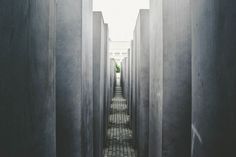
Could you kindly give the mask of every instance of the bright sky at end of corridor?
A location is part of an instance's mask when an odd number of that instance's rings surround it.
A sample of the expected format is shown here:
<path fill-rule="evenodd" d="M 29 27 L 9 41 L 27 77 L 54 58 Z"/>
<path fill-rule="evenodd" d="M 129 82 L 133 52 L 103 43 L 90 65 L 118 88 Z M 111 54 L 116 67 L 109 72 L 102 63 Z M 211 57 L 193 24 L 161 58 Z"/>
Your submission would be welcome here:
<path fill-rule="evenodd" d="M 136 21 L 138 15 L 139 9 L 148 9 L 149 7 L 149 0 L 93 0 L 93 10 L 96 11 L 102 11 L 105 23 L 108 23 L 109 27 L 109 35 L 111 39 L 111 40 L 120 41 L 126 41 L 131 40 L 133 36 L 133 32 Z"/>

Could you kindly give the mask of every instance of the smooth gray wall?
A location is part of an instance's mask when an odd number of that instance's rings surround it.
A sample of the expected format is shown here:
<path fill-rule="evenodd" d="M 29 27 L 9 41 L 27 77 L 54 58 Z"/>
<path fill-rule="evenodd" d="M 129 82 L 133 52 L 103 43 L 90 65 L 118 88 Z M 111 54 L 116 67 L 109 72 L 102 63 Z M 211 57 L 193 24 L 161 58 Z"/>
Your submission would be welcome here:
<path fill-rule="evenodd" d="M 151 0 L 151 32 L 150 44 L 151 48 L 150 66 L 151 70 L 150 81 L 150 120 L 149 125 L 150 129 L 149 133 L 150 141 L 149 156 L 151 157 L 155 156 L 160 157 L 171 157 L 175 156 L 188 157 L 191 155 L 191 32 L 190 9 L 190 0 L 181 0 L 177 2 L 170 0 Z"/>
<path fill-rule="evenodd" d="M 106 51 L 105 42 L 107 42 L 107 39 L 105 35 L 105 26 L 102 14 L 101 12 L 93 12 L 93 92 L 94 112 L 93 111 L 94 119 L 94 156 L 98 157 L 102 157 L 103 156 L 104 132 L 104 102 L 105 102 L 104 98 L 105 82 L 104 83 L 105 77 L 105 63 L 104 65 L 105 59 L 105 53 Z"/>
<path fill-rule="evenodd" d="M 115 82 L 115 74 L 116 76 L 115 67 L 115 63 L 114 59 L 110 59 L 110 88 L 111 96 L 110 94 L 111 101 L 112 103 L 112 99 L 114 96 Z"/>
<path fill-rule="evenodd" d="M 132 80 L 131 70 L 132 72 L 131 65 L 131 54 L 132 52 L 130 48 L 128 51 L 128 112 L 131 118 L 132 110 L 132 90 L 131 92 L 132 88 L 132 83 L 131 78 Z M 132 125 L 132 123 L 130 119 L 130 128 Z"/>
<path fill-rule="evenodd" d="M 136 49 L 135 46 L 136 42 L 137 41 L 133 40 L 131 45 L 132 47 L 132 110 L 131 119 L 132 123 L 131 126 L 132 124 L 133 139 L 134 147 L 137 148 L 137 127 L 136 129 L 137 123 L 137 104 L 136 106 L 137 100 L 136 101 L 137 97 L 137 69 L 136 52 L 135 53 Z M 135 36 L 135 32 L 133 35 L 133 39 Z"/>
<path fill-rule="evenodd" d="M 192 157 L 213 157 L 236 156 L 235 146 L 236 144 L 236 87 L 236 0 L 199 0 L 197 1 L 192 1 L 191 9 L 192 21 L 192 70 L 192 114 Z"/>
<path fill-rule="evenodd" d="M 136 76 L 135 78 L 136 72 L 136 60 L 135 56 L 136 58 L 135 48 L 134 46 L 135 42 L 133 39 L 131 43 L 132 50 L 131 63 L 132 67 L 132 71 L 131 73 L 132 77 L 131 81 L 132 79 L 132 89 L 131 87 L 132 95 L 132 99 L 131 97 L 132 101 L 131 106 L 132 107 L 131 114 L 131 123 L 133 135 L 133 140 L 135 141 L 133 141 L 135 149 L 137 147 L 136 144 L 136 115 L 137 117 L 136 112 L 136 93 L 135 95 L 136 89 Z"/>
<path fill-rule="evenodd" d="M 104 69 L 105 67 L 104 76 L 104 89 L 105 87 L 104 94 L 104 127 L 104 145 L 105 147 L 107 136 L 108 122 L 108 118 L 111 100 L 110 97 L 110 66 L 109 43 L 109 29 L 108 24 L 104 24 L 104 46 L 105 50 L 104 57 Z"/>
<path fill-rule="evenodd" d="M 56 157 L 55 121 L 55 53 L 54 49 L 55 37 L 55 0 L 35 0 L 27 1 L 1 0 L 0 9 L 0 95 L 1 102 L 0 109 L 0 157 Z"/>
<path fill-rule="evenodd" d="M 128 59 L 127 57 L 123 59 L 121 63 L 121 84 L 124 98 L 128 100 Z"/>
<path fill-rule="evenodd" d="M 162 4 L 162 0 L 151 0 L 150 3 L 150 81 L 149 112 L 149 157 L 162 157 L 162 116 L 163 92 L 163 32 L 163 22 L 162 18 L 163 11 Z"/>
<path fill-rule="evenodd" d="M 57 110 L 57 157 L 93 157 L 93 113 L 92 70 L 92 21 L 92 0 L 57 0 L 57 41 L 56 45 L 57 57 Z"/>
<path fill-rule="evenodd" d="M 134 44 L 135 50 L 134 52 L 136 56 L 136 64 L 137 68 L 136 75 L 137 79 L 136 86 L 137 84 L 136 91 L 136 99 L 137 97 L 136 106 L 136 110 L 137 118 L 136 116 L 137 145 L 138 157 L 146 157 L 148 154 L 148 141 L 149 109 L 149 10 L 144 9 L 140 10 L 139 15 L 137 19 L 134 34 Z"/>

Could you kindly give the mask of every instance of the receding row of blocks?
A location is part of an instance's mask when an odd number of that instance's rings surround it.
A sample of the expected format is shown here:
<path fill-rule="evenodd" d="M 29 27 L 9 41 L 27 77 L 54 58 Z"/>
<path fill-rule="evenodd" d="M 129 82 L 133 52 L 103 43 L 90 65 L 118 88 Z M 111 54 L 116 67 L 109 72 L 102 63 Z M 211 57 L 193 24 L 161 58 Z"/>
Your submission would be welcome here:
<path fill-rule="evenodd" d="M 108 25 L 104 23 L 100 12 L 92 13 L 92 0 L 39 0 L 22 1 L 4 0 L 0 2 L 0 50 L 0 105 L 0 156 L 9 157 L 89 157 L 102 157 L 106 129 L 108 120 L 107 115 L 108 111 L 107 107 L 110 103 L 113 96 L 113 92 L 115 81 L 114 61 L 109 59 L 108 46 Z"/>
<path fill-rule="evenodd" d="M 236 156 L 233 146 L 236 144 L 236 104 L 236 88 L 235 84 L 236 76 L 236 10 L 236 2 L 233 0 L 222 1 L 218 0 L 179 0 L 178 2 L 173 0 L 150 0 L 150 10 L 141 10 L 137 19 L 130 53 L 129 57 L 123 60 L 122 65 L 122 84 L 131 114 L 131 123 L 135 138 L 139 157 L 173 157 L 177 156 L 186 157 L 211 157 Z"/>

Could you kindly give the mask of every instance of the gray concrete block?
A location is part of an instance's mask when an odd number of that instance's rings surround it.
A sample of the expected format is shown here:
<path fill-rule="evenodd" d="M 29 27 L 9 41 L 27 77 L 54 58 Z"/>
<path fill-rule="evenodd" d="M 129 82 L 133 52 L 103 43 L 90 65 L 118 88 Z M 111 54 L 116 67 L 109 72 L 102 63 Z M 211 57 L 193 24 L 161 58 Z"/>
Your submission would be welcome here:
<path fill-rule="evenodd" d="M 57 81 L 56 83 L 57 87 L 57 157 L 93 157 L 93 111 L 92 72 L 92 23 L 92 1 L 74 0 L 57 0 L 57 41 L 56 45 L 57 61 L 57 73 L 56 71 Z"/>
<path fill-rule="evenodd" d="M 110 98 L 112 99 L 114 96 L 115 85 L 116 83 L 115 81 L 116 77 L 115 79 L 116 75 L 115 67 L 115 63 L 114 59 L 110 59 L 110 91 L 111 93 Z"/>
<path fill-rule="evenodd" d="M 128 80 L 129 82 L 128 77 L 128 57 L 126 57 L 125 60 L 125 65 L 124 63 L 125 69 L 125 79 L 124 77 L 125 81 L 125 85 L 124 88 L 125 86 L 124 93 L 125 97 L 128 102 Z"/>
<path fill-rule="evenodd" d="M 1 100 L 0 111 L 0 157 L 56 157 L 56 152 L 55 111 L 55 54 L 54 50 L 55 36 L 55 0 L 38 0 L 24 1 L 2 0 L 0 7 L 0 77 L 0 96 Z"/>
<path fill-rule="evenodd" d="M 123 95 L 126 100 L 128 97 L 128 59 L 127 57 L 123 59 L 121 63 L 121 84 L 123 92 Z"/>
<path fill-rule="evenodd" d="M 219 0 L 201 0 L 197 1 L 192 1 L 191 9 L 192 19 L 192 96 L 193 94 L 192 104 L 192 157 L 211 157 L 236 156 L 235 148 L 236 142 L 236 98 L 236 52 L 235 54 L 236 46 L 236 1 L 232 0 L 221 1 Z"/>
<path fill-rule="evenodd" d="M 103 155 L 104 133 L 104 99 L 105 81 L 104 83 L 105 75 L 105 64 L 104 66 L 105 58 L 105 54 L 107 47 L 105 47 L 105 42 L 107 42 L 107 38 L 105 35 L 105 26 L 102 14 L 101 12 L 94 12 L 93 15 L 93 91 L 94 113 L 94 156 L 98 157 L 102 157 Z"/>
<path fill-rule="evenodd" d="M 132 95 L 131 100 L 132 101 L 131 104 L 131 126 L 134 138 L 134 145 L 136 148 L 136 115 L 137 117 L 136 112 L 136 93 L 135 95 L 136 91 L 136 64 L 135 66 L 136 60 L 135 49 L 134 45 L 135 41 L 133 39 L 131 42 L 132 55 L 131 56 L 131 78 L 132 84 L 131 91 Z"/>
<path fill-rule="evenodd" d="M 131 68 L 131 49 L 129 49 L 128 52 L 128 102 L 127 100 L 128 106 L 128 112 L 131 117 L 132 109 L 132 90 L 131 92 L 132 88 L 132 83 L 131 78 L 132 80 L 131 75 L 132 77 L 131 73 L 132 69 Z M 130 120 L 130 124 L 131 126 L 131 122 Z"/>
<path fill-rule="evenodd" d="M 125 80 L 124 79 L 125 75 L 124 77 L 125 70 L 124 63 L 124 59 L 123 59 L 120 64 L 121 71 L 120 74 L 120 83 L 122 90 L 121 88 L 122 92 L 122 93 L 124 97 L 124 85 L 125 81 L 124 83 Z"/>
<path fill-rule="evenodd" d="M 134 33 L 134 54 L 136 58 L 136 82 L 135 81 L 136 90 L 135 95 L 136 93 L 136 128 L 137 134 L 136 132 L 137 145 L 138 157 L 146 157 L 148 154 L 148 139 L 149 109 L 149 10 L 140 10 L 139 15 L 137 19 L 135 28 Z"/>
<path fill-rule="evenodd" d="M 162 157 L 162 116 L 163 90 L 163 23 L 162 10 L 163 12 L 162 4 L 162 0 L 151 0 L 150 3 L 150 84 L 149 111 L 149 157 Z"/>
<path fill-rule="evenodd" d="M 104 76 L 104 129 L 104 145 L 105 147 L 107 137 L 108 123 L 108 116 L 110 107 L 109 107 L 111 103 L 110 92 L 110 57 L 108 49 L 109 49 L 109 44 L 108 46 L 109 40 L 109 29 L 108 24 L 105 24 L 104 27 L 104 46 L 105 50 L 104 57 Z"/>
<path fill-rule="evenodd" d="M 149 145 L 149 156 L 151 157 L 155 156 L 160 157 L 171 157 L 175 156 L 188 157 L 191 155 L 191 32 L 190 9 L 190 0 L 181 0 L 175 3 L 171 0 L 164 1 L 160 0 L 151 0 L 151 8 L 150 19 L 151 23 L 150 30 L 151 37 L 150 38 L 150 60 L 150 66 L 151 70 L 150 75 L 150 97 L 149 138 L 150 136 Z"/>

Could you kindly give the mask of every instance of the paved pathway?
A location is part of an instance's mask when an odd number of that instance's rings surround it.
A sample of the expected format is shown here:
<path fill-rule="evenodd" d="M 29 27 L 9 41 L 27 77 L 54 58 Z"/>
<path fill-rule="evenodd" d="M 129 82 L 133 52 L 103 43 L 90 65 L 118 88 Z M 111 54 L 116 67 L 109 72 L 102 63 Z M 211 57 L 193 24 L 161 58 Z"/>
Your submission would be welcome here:
<path fill-rule="evenodd" d="M 104 157 L 135 157 L 135 151 L 133 148 L 132 140 L 133 142 L 132 132 L 129 127 L 130 117 L 128 114 L 127 101 L 123 98 L 122 93 L 121 87 L 117 84 L 115 91 L 115 97 L 112 99 L 112 103 L 110 107 L 109 123 L 109 127 L 107 133 L 107 138 L 108 136 L 106 143 L 107 147 L 105 149 L 105 153 Z"/>

